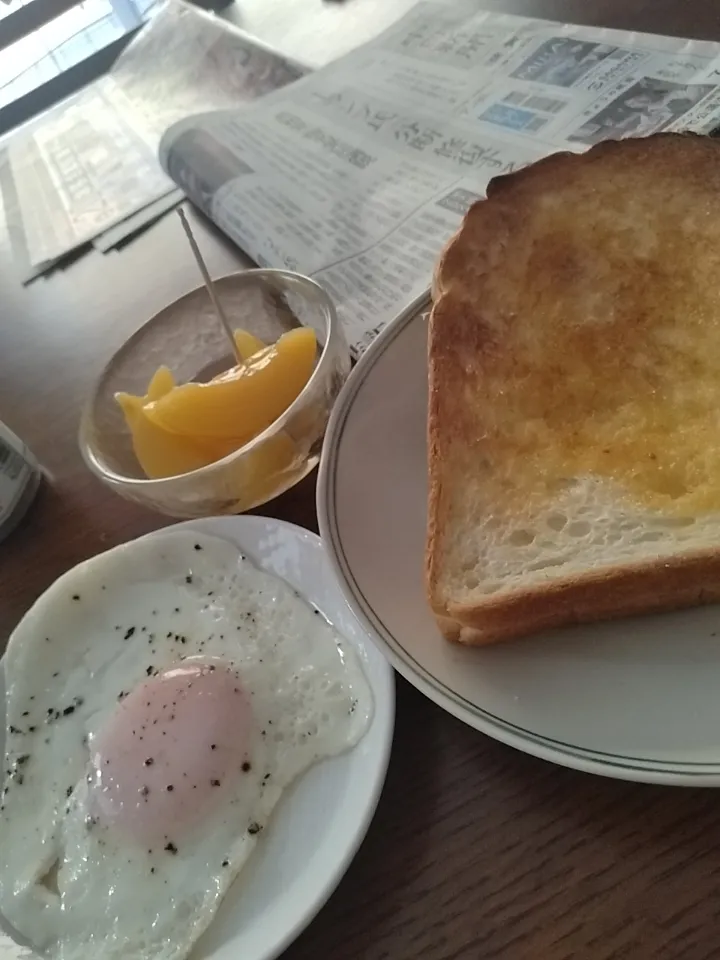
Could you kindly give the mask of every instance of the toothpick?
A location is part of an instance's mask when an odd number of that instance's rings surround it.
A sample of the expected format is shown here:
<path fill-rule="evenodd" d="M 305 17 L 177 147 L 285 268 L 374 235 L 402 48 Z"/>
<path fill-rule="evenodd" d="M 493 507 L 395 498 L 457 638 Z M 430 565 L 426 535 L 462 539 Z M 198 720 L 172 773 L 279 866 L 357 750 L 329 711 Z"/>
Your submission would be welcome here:
<path fill-rule="evenodd" d="M 214 285 L 207 268 L 186 216 L 182 208 L 177 209 L 178 214 L 192 251 L 201 274 L 218 320 L 221 324 L 232 346 L 233 353 L 239 365 L 243 362 L 236 344 L 232 328 L 217 296 Z"/>

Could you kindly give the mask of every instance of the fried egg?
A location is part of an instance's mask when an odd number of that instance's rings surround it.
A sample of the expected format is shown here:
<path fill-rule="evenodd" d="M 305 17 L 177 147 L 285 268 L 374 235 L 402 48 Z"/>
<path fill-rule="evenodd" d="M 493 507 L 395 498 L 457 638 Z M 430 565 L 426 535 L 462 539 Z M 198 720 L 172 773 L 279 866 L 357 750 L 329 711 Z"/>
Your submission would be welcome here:
<path fill-rule="evenodd" d="M 354 649 L 342 641 L 329 623 L 285 582 L 257 568 L 231 544 L 215 537 L 180 531 L 156 535 L 109 551 L 68 572 L 39 599 L 12 635 L 6 654 L 6 750 L 0 814 L 0 912 L 33 946 L 55 960 L 115 960 L 121 958 L 180 960 L 210 923 L 224 895 L 257 844 L 284 789 L 312 764 L 353 747 L 367 730 L 373 711 L 372 693 Z"/>

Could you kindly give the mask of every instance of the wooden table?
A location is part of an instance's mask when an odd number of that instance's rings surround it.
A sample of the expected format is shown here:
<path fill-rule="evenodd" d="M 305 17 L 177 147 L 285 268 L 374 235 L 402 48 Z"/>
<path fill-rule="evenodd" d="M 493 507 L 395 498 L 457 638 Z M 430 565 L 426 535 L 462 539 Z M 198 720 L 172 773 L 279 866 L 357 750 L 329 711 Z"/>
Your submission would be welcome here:
<path fill-rule="evenodd" d="M 522 755 L 460 724 L 399 680 L 396 738 L 385 791 L 364 845 L 326 909 L 286 954 L 288 960 L 561 960 L 715 960 L 720 954 L 720 797 L 716 792 L 637 786 L 574 773 Z M 31 602 L 64 570 L 94 553 L 157 527 L 165 521 L 110 494 L 84 469 L 75 441 L 80 404 L 103 361 L 148 315 L 195 284 L 195 273 L 175 218 L 167 218 L 119 253 L 88 255 L 69 268 L 22 290 L 5 240 L 0 255 L 0 416 L 33 447 L 51 476 L 26 522 L 0 549 L 0 637 L 2 642 Z M 351 0 L 327 5 L 318 0 L 244 0 L 234 17 L 293 54 L 320 63 L 368 37 L 410 6 L 410 0 Z M 487 0 L 487 7 L 598 24 L 720 39 L 720 7 L 711 0 Z M 316 529 L 313 477 L 267 508 L 271 514 Z M 214 274 L 223 274 L 245 263 L 239 253 L 196 217 L 193 222 Z"/>

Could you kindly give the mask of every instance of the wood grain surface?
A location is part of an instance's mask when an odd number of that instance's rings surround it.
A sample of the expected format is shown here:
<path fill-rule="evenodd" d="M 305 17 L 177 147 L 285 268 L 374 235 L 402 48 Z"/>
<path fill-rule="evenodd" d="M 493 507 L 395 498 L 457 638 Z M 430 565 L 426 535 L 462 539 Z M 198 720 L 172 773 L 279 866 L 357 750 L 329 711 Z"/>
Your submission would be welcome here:
<path fill-rule="evenodd" d="M 399 681 L 397 729 L 387 784 L 365 843 L 331 901 L 285 956 L 290 960 L 694 960 L 720 959 L 720 795 L 713 791 L 638 786 L 582 775 L 525 756 L 470 730 Z M 159 307 L 197 284 L 176 217 L 167 217 L 119 253 L 87 255 L 68 268 L 22 289 L 5 238 L 0 239 L 0 417 L 32 447 L 50 475 L 25 523 L 0 547 L 0 646 L 30 603 L 64 570 L 99 551 L 162 525 L 165 521 L 108 493 L 84 468 L 76 444 L 79 410 L 90 384 L 113 349 Z M 350 0 L 332 4 L 314 0 L 243 0 L 232 12 L 233 19 L 295 55 L 320 64 L 374 34 L 410 6 L 410 0 Z M 720 4 L 707 0 L 486 0 L 485 7 L 603 25 L 720 39 Z M 266 508 L 266 512 L 315 529 L 314 476 Z M 247 261 L 196 215 L 190 214 L 213 274 L 226 273 Z"/>

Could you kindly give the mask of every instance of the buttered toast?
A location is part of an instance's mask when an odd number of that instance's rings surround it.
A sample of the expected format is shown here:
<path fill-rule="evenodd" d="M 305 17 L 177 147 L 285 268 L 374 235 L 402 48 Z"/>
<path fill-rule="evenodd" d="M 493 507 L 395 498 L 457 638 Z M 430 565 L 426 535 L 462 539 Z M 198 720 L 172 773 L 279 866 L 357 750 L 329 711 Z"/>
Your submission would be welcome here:
<path fill-rule="evenodd" d="M 434 278 L 429 351 L 429 511 L 425 575 L 430 604 L 446 637 L 468 644 L 489 643 L 560 625 L 682 607 L 720 599 L 720 142 L 696 135 L 662 134 L 598 145 L 582 155 L 557 154 L 489 184 L 487 200 L 475 204 L 439 259 Z"/>

